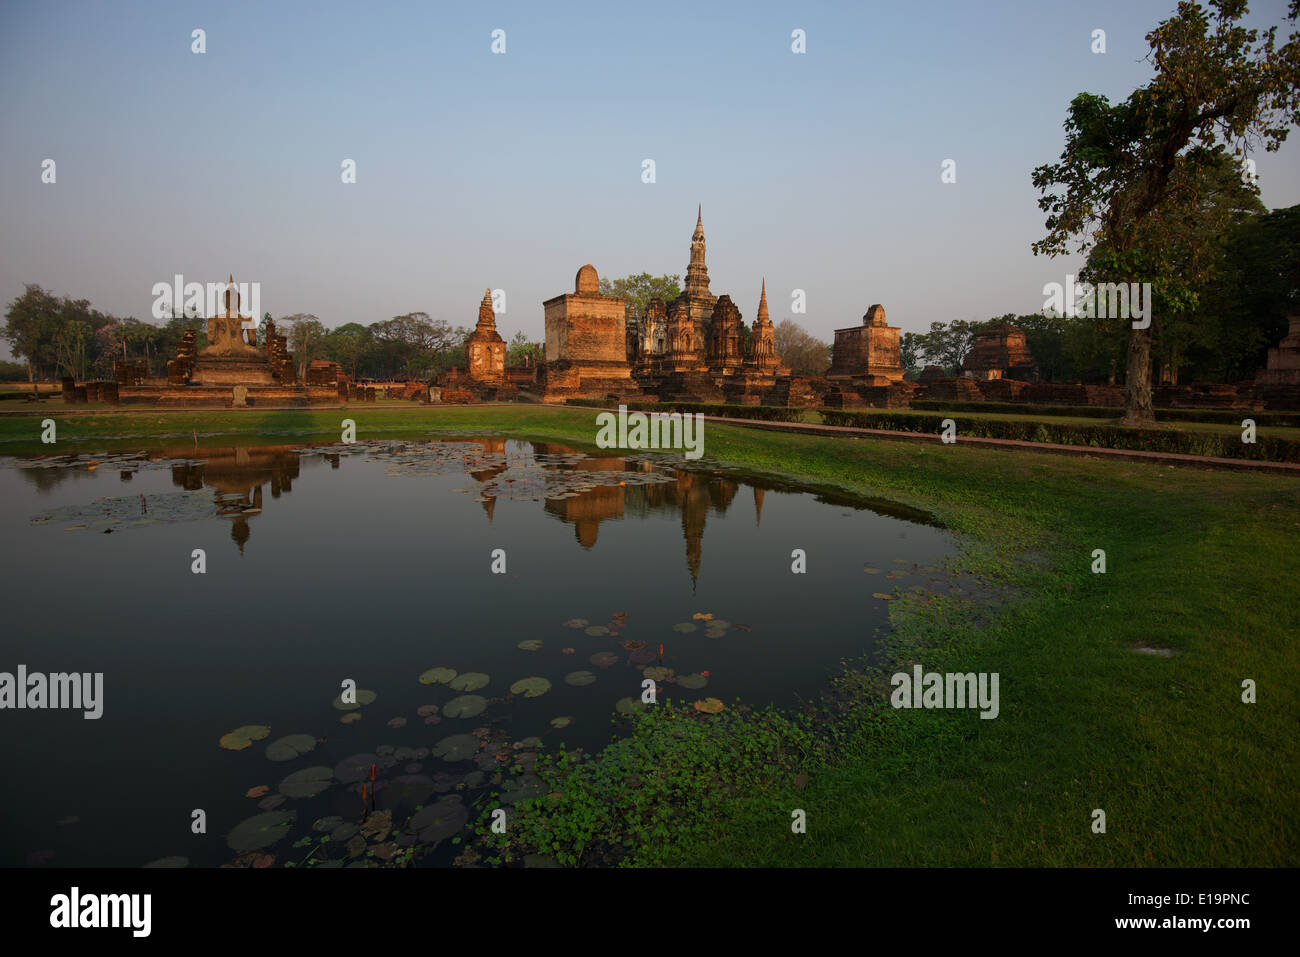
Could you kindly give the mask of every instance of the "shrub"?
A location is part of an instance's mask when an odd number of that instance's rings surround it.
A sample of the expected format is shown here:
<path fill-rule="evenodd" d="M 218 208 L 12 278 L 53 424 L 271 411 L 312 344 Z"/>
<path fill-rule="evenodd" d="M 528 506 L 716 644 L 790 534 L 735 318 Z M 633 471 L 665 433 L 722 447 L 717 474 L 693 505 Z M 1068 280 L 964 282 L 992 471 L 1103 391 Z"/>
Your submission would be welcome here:
<path fill-rule="evenodd" d="M 821 409 L 825 424 L 918 433 L 940 433 L 944 418 L 953 418 L 959 436 L 1006 439 L 1079 446 L 1174 453 L 1213 457 L 1300 463 L 1300 442 L 1276 437 L 1259 437 L 1254 445 L 1242 443 L 1236 433 L 1220 434 L 1169 429 L 1137 429 L 1105 424 L 1059 424 L 1023 419 L 968 418 L 956 416 L 922 415 L 876 411 L 854 411 Z"/>

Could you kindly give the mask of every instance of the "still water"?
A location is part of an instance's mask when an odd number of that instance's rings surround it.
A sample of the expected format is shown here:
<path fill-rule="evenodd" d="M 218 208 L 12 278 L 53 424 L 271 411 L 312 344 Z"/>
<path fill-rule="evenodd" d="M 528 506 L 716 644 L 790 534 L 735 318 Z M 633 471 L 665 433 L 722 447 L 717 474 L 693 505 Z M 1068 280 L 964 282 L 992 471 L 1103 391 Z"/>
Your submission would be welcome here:
<path fill-rule="evenodd" d="M 786 706 L 817 696 L 844 661 L 869 657 L 876 637 L 888 630 L 888 603 L 875 595 L 913 587 L 946 589 L 938 568 L 954 543 L 922 515 L 720 472 L 670 456 L 593 457 L 556 445 L 502 439 L 459 437 L 332 446 L 181 447 L 41 460 L 0 458 L 0 520 L 6 549 L 0 671 L 103 673 L 102 717 L 89 721 L 77 710 L 0 710 L 5 791 L 0 801 L 0 863 L 9 866 L 138 866 L 154 861 L 267 866 L 301 861 L 324 832 L 335 838 L 313 861 L 366 863 L 415 844 L 424 863 L 448 864 L 463 821 L 494 805 L 501 768 L 522 763 L 506 803 L 541 793 L 530 763 L 538 747 L 597 750 L 627 725 L 615 706 L 639 701 L 647 667 L 657 678 L 660 699 Z M 376 807 L 392 811 L 392 832 L 356 835 L 371 763 Z M 346 680 L 362 692 L 359 706 L 338 698 Z M 190 831 L 195 809 L 206 814 L 207 834 Z M 791 573 L 795 548 L 806 554 L 806 574 Z"/>

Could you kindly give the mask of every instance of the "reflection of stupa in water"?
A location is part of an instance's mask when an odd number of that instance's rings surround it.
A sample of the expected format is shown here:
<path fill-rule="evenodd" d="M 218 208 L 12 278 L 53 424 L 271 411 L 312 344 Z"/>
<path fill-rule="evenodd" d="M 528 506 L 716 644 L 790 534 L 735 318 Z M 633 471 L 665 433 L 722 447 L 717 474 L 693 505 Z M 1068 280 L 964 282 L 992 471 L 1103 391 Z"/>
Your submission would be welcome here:
<path fill-rule="evenodd" d="M 214 489 L 218 515 L 232 519 L 231 537 L 242 553 L 251 533 L 248 521 L 261 512 L 263 503 L 263 486 L 269 483 L 272 499 L 292 490 L 292 481 L 299 476 L 300 459 L 293 445 L 240 447 L 168 450 L 165 454 L 200 459 L 202 463 L 175 465 L 172 469 L 173 484 L 188 490 L 196 490 L 206 487 Z M 331 463 L 337 469 L 337 459 Z"/>
<path fill-rule="evenodd" d="M 543 510 L 574 526 L 576 539 L 583 548 L 590 549 L 596 545 L 600 522 L 608 520 L 622 520 L 627 513 L 643 518 L 655 513 L 680 513 L 688 568 L 693 586 L 697 581 L 702 567 L 702 545 L 708 513 L 712 510 L 724 515 L 739 489 L 739 483 L 723 477 L 697 472 L 678 471 L 675 482 L 632 487 L 604 486 L 582 492 L 572 499 L 545 500 Z M 650 468 L 620 457 L 586 458 L 581 464 L 584 471 L 629 471 Z M 761 510 L 762 498 L 756 489 L 755 502 L 756 510 Z"/>

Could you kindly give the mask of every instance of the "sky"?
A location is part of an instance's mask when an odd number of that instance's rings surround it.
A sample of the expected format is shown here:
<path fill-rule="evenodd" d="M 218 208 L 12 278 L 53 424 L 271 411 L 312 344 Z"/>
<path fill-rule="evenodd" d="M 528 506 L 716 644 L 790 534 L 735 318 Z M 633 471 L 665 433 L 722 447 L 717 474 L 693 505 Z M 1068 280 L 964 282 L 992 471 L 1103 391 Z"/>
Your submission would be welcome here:
<path fill-rule="evenodd" d="M 1060 156 L 1067 103 L 1082 90 L 1121 100 L 1150 77 L 1145 34 L 1176 9 L 1172 0 L 865 3 L 552 3 L 6 2 L 0 11 L 0 299 L 8 305 L 31 282 L 117 315 L 150 320 L 157 282 L 237 280 L 260 283 L 262 311 L 315 314 L 327 327 L 380 321 L 413 311 L 472 328 L 485 287 L 506 292 L 498 330 L 543 339 L 543 300 L 571 290 L 578 267 L 591 262 L 602 276 L 685 274 L 698 203 L 702 206 L 712 293 L 730 295 L 749 322 L 765 277 L 773 321 L 791 317 L 824 341 L 882 303 L 891 325 L 922 332 L 933 322 L 1040 311 L 1044 285 L 1078 271 L 1079 257 L 1036 258 L 1029 247 L 1046 233 L 1031 170 Z M 1254 154 L 1264 203 L 1272 209 L 1300 203 L 1300 130 L 1279 151 Z M 1252 3 L 1251 24 L 1284 24 L 1285 0 Z M 941 183 L 943 162 L 955 160 L 956 183 Z M 792 53 L 794 30 L 805 31 L 806 53 Z M 342 183 L 342 163 L 356 163 L 356 183 Z M 791 313 L 796 289 L 805 292 L 806 314 Z M 41 182 L 45 159 L 55 160 L 55 183 Z M 193 53 L 195 29 L 205 30 L 206 53 Z M 1097 29 L 1105 30 L 1106 53 L 1091 52 Z M 495 30 L 504 30 L 505 53 L 492 53 Z M 642 182 L 646 159 L 654 160 L 654 183 Z"/>

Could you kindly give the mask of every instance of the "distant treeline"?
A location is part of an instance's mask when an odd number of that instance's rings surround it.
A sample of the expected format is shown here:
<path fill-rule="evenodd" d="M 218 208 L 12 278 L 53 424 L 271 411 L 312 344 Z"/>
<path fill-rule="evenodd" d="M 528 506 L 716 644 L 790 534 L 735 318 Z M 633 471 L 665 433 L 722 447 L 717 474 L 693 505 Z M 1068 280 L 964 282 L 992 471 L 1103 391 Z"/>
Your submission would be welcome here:
<path fill-rule="evenodd" d="M 93 308 L 88 300 L 57 296 L 32 283 L 9 305 L 0 335 L 9 341 L 13 354 L 24 361 L 0 363 L 0 378 L 49 381 L 68 375 L 80 380 L 112 377 L 114 359 L 144 361 L 151 375 L 163 375 L 187 328 L 198 329 L 200 347 L 207 344 L 204 319 L 194 316 L 176 316 L 159 325 L 129 317 L 116 317 Z M 449 367 L 465 365 L 468 329 L 430 318 L 426 312 L 414 312 L 367 325 L 348 323 L 329 331 L 314 315 L 298 313 L 275 320 L 278 333 L 285 336 L 301 372 L 312 359 L 336 360 L 353 379 L 427 379 Z M 506 360 L 514 365 L 539 348 L 520 331 L 510 343 Z M 266 323 L 273 318 L 268 312 L 259 327 L 258 340 L 264 344 Z"/>

